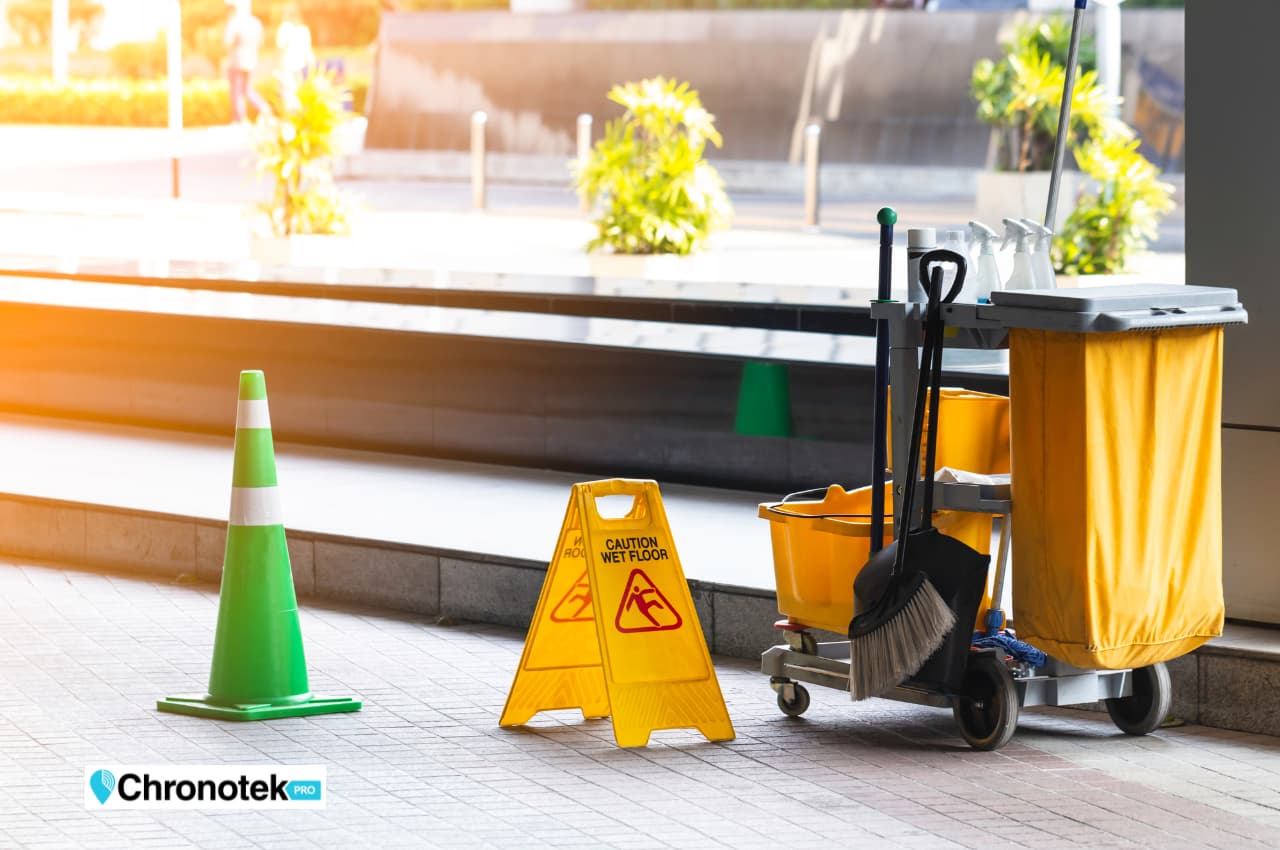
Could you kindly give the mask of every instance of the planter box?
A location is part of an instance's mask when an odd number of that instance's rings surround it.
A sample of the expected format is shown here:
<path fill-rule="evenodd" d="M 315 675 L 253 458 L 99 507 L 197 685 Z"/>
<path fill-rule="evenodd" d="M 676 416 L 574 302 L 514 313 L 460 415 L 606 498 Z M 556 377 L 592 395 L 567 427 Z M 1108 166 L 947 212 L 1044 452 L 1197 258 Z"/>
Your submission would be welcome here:
<path fill-rule="evenodd" d="M 356 115 L 340 125 L 337 130 L 339 156 L 354 156 L 363 152 L 368 124 L 368 120 L 365 116 Z"/>
<path fill-rule="evenodd" d="M 1051 172 L 1006 172 L 984 171 L 978 174 L 975 205 L 978 220 L 1002 233 L 1002 218 L 1029 218 L 1038 222 L 1043 221 L 1048 198 Z M 1076 198 L 1081 187 L 1082 175 L 1074 171 L 1064 171 L 1060 185 L 1056 223 L 1060 227 L 1075 206 Z"/>
<path fill-rule="evenodd" d="M 333 159 L 334 176 L 338 178 L 349 178 L 357 175 L 357 169 L 355 164 L 364 153 L 368 119 L 364 116 L 357 115 L 351 118 L 340 126 L 337 131 L 338 140 L 337 154 Z"/>
<path fill-rule="evenodd" d="M 251 259 L 265 266 L 323 267 L 350 265 L 350 261 L 343 263 L 344 259 L 354 244 L 348 236 L 300 235 L 281 237 L 254 233 L 251 237 L 249 252 Z"/>

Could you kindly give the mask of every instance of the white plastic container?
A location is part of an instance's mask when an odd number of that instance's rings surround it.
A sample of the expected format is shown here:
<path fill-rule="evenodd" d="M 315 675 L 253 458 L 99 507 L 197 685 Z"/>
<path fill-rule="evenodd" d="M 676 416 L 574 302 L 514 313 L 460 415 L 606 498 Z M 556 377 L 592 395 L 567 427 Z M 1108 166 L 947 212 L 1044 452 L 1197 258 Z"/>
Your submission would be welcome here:
<path fill-rule="evenodd" d="M 924 286 L 920 283 L 919 274 L 920 259 L 927 252 L 936 248 L 936 228 L 916 228 L 908 230 L 907 263 L 907 301 L 917 303 L 924 303 L 928 301 L 928 296 Z"/>
<path fill-rule="evenodd" d="M 1031 248 L 1035 241 L 1035 234 L 1017 219 L 1005 218 L 1003 222 L 1005 226 L 1005 236 L 1002 248 L 1006 246 L 1012 241 L 1015 245 L 1015 249 L 1012 273 L 1003 288 L 1007 290 L 1036 289 L 1036 277 L 1031 261 Z"/>
<path fill-rule="evenodd" d="M 948 230 L 944 241 L 941 247 L 958 254 L 968 260 L 968 251 L 965 230 Z M 962 302 L 972 303 L 976 301 L 975 288 L 972 275 L 967 272 L 964 285 L 956 300 Z M 955 281 L 956 273 L 955 269 L 948 264 L 944 268 L 943 294 L 947 293 Z"/>
<path fill-rule="evenodd" d="M 1035 238 L 1031 255 L 1031 261 L 1036 289 L 1056 289 L 1056 277 L 1051 256 L 1053 232 L 1042 224 L 1031 219 L 1022 218 L 1021 223 L 1035 233 Z"/>
<path fill-rule="evenodd" d="M 978 256 L 971 275 L 973 279 L 975 300 L 980 304 L 989 301 L 991 292 L 1001 289 L 1001 278 L 994 251 L 993 244 L 999 237 L 995 231 L 981 222 L 974 220 L 969 222 L 973 242 L 978 248 Z"/>

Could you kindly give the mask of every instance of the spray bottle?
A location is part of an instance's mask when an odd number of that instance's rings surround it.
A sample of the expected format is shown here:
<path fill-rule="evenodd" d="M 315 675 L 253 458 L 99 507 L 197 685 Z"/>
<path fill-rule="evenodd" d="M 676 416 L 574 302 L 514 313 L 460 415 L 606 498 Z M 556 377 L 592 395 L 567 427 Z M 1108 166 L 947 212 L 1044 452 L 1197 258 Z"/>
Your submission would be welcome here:
<path fill-rule="evenodd" d="M 1051 253 L 1053 232 L 1042 224 L 1030 219 L 1024 218 L 1020 220 L 1022 224 L 1032 230 L 1036 237 L 1032 255 L 1032 265 L 1035 276 L 1037 289 L 1056 289 L 1056 278 L 1053 268 Z"/>
<path fill-rule="evenodd" d="M 990 293 L 1001 288 L 1001 281 L 993 246 L 994 241 L 1000 237 L 996 232 L 984 224 L 975 220 L 969 222 L 973 243 L 978 246 L 979 252 L 974 275 L 974 292 L 978 303 L 985 303 L 989 301 Z"/>
<path fill-rule="evenodd" d="M 964 230 L 948 230 L 945 235 L 945 239 L 942 245 L 943 249 L 952 251 L 967 259 L 968 255 Z M 976 298 L 971 276 L 967 276 L 964 286 L 956 298 L 957 302 L 971 303 L 975 302 Z M 944 264 L 944 270 L 943 293 L 948 292 L 954 282 L 956 275 L 956 269 L 950 264 Z"/>
<path fill-rule="evenodd" d="M 1016 219 L 1006 218 L 1002 220 L 1005 226 L 1005 237 L 1001 247 L 1006 247 L 1012 240 L 1015 244 L 1014 262 L 1012 274 L 1003 287 L 1008 290 L 1021 289 L 1035 289 L 1037 282 L 1031 261 L 1030 250 L 1035 241 L 1035 233 Z"/>
<path fill-rule="evenodd" d="M 907 288 L 908 295 L 907 300 L 914 303 L 923 303 L 928 301 L 928 295 L 919 279 L 919 263 L 924 254 L 936 248 L 936 230 L 932 228 L 908 229 L 907 273 L 908 277 Z"/>

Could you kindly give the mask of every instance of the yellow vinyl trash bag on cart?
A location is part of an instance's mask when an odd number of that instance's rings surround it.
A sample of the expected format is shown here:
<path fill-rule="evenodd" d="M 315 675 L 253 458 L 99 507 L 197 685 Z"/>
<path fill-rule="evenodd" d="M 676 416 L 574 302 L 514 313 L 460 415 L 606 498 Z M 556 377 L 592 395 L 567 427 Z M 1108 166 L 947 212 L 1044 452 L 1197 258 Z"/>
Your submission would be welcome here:
<path fill-rule="evenodd" d="M 1221 633 L 1223 624 L 1220 425 L 1223 332 L 1221 326 L 1112 333 L 1071 333 L 1014 328 L 1010 334 L 1010 383 L 1012 412 L 1013 614 L 1019 638 L 1070 664 L 1091 670 L 1139 667 L 1181 656 Z"/>

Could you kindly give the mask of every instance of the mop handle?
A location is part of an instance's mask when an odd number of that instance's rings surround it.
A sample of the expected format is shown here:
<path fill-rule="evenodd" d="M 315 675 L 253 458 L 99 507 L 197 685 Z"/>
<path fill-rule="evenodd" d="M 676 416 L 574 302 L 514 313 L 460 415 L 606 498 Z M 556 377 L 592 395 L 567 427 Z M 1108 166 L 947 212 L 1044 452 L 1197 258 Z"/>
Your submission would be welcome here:
<path fill-rule="evenodd" d="M 876 368 L 873 404 L 873 466 L 872 475 L 870 549 L 872 553 L 880 551 L 883 547 L 885 511 L 885 470 L 888 464 L 886 446 L 889 348 L 890 343 L 886 319 L 876 322 Z M 893 228 L 898 216 L 893 209 L 886 207 L 879 211 L 877 219 L 880 224 L 878 302 L 891 301 Z"/>
<path fill-rule="evenodd" d="M 940 342 L 932 331 L 932 323 L 926 319 L 924 326 L 924 337 L 914 405 L 907 466 L 901 473 L 907 475 L 900 514 L 895 515 L 897 547 L 891 575 L 900 576 L 905 570 L 907 542 L 914 512 L 914 502 L 920 466 L 920 445 L 923 431 L 931 363 L 934 355 L 934 349 Z M 939 266 L 934 273 L 936 286 L 926 286 L 930 307 L 941 288 L 943 270 Z M 925 271 L 922 266 L 922 280 Z"/>
<path fill-rule="evenodd" d="M 1064 87 L 1054 151 L 1048 201 L 1044 222 L 1044 226 L 1052 232 L 1055 228 L 1059 186 L 1064 163 L 1065 145 L 1069 130 L 1071 107 L 1076 75 L 1076 67 L 1081 36 L 1081 23 L 1087 0 L 1075 0 L 1075 7 L 1065 77 Z"/>
<path fill-rule="evenodd" d="M 929 386 L 936 372 L 940 379 L 944 324 L 941 317 L 942 304 L 955 301 L 962 289 L 966 273 L 966 261 L 960 254 L 946 249 L 934 249 L 920 258 L 919 274 L 928 296 L 925 313 L 923 351 L 921 357 L 908 455 L 907 476 L 900 515 L 894 518 L 898 524 L 896 537 L 897 545 L 892 575 L 901 575 L 905 568 L 908 534 L 914 518 L 914 503 L 921 462 L 920 444 L 922 440 L 927 403 L 931 394 Z M 957 267 L 956 277 L 947 293 L 942 292 L 944 271 L 938 263 L 952 263 Z M 932 505 L 932 480 L 926 482 L 926 501 Z M 932 527 L 931 515 L 927 515 L 921 525 L 922 530 Z M 935 402 L 941 392 L 932 393 Z M 931 434 L 937 429 L 933 423 Z"/>
<path fill-rule="evenodd" d="M 929 332 L 938 341 L 929 367 L 928 432 L 926 438 L 923 503 L 921 529 L 931 529 L 934 498 L 934 480 L 940 419 L 941 376 L 944 342 L 942 304 L 952 302 L 962 290 L 966 275 L 966 261 L 958 254 L 944 249 L 928 253 L 920 259 L 922 278 L 934 262 L 950 262 L 956 265 L 956 274 L 950 290 L 944 295 L 941 291 L 941 269 L 934 267 L 930 275 L 930 291 Z"/>

